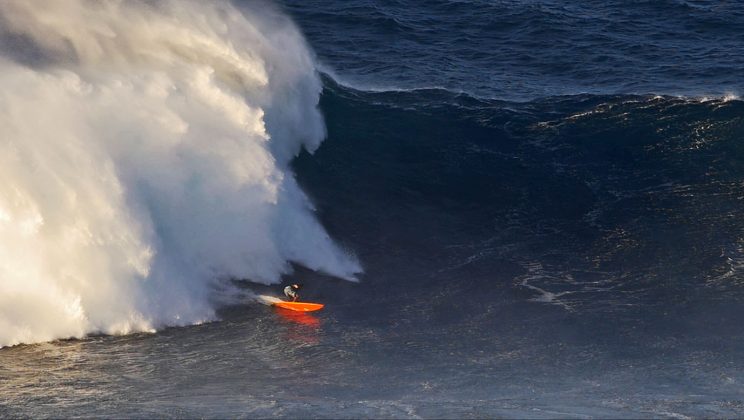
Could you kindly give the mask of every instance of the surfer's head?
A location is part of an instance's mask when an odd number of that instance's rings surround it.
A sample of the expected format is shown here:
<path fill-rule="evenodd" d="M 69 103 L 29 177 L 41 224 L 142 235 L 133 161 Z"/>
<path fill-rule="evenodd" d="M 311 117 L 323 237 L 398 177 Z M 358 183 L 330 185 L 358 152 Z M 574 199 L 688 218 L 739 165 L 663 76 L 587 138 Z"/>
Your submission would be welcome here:
<path fill-rule="evenodd" d="M 292 284 L 291 287 L 296 290 L 298 290 L 303 286 L 300 284 Z"/>

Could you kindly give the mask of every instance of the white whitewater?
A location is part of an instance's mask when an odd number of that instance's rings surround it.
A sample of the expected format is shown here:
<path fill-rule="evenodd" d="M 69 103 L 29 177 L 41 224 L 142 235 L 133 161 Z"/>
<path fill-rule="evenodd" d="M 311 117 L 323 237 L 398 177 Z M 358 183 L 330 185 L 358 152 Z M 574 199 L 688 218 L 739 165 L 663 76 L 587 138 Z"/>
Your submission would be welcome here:
<path fill-rule="evenodd" d="M 279 298 L 274 296 L 268 295 L 257 295 L 256 298 L 257 301 L 266 305 L 272 305 L 275 303 L 280 302 L 283 300 Z"/>
<path fill-rule="evenodd" d="M 230 3 L 191 1 L 53 1 L 3 0 L 0 11 L 0 347 L 96 333 L 118 334 L 153 330 L 165 325 L 185 325 L 214 319 L 214 288 L 225 297 L 226 279 L 239 278 L 272 284 L 290 270 L 290 261 L 351 280 L 361 269 L 357 261 L 336 246 L 313 216 L 311 205 L 296 183 L 287 165 L 302 147 L 314 151 L 325 136 L 324 123 L 317 107 L 321 86 L 310 52 L 293 23 L 261 3 L 237 11 Z"/>

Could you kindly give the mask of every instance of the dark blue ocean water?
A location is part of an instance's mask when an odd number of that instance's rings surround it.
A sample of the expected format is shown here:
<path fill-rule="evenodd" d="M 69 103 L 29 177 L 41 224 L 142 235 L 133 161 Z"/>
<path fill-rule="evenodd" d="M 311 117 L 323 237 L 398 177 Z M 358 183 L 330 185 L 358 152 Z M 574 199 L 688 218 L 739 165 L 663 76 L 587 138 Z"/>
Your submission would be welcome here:
<path fill-rule="evenodd" d="M 408 89 L 437 87 L 482 97 L 524 101 L 559 95 L 582 94 L 654 93 L 676 95 L 721 95 L 740 92 L 742 88 L 744 6 L 741 1 L 696 1 L 672 0 L 594 1 L 501 0 L 487 1 L 322 1 L 284 2 L 286 9 L 296 18 L 322 62 L 335 72 L 340 80 L 365 89 Z"/>
<path fill-rule="evenodd" d="M 222 309 L 222 322 L 127 337 L 103 337 L 5 349 L 0 354 L 0 416 L 249 417 L 571 417 L 742 417 L 744 411 L 744 106 L 738 96 L 744 89 L 744 1 L 348 1 L 283 1 L 279 6 L 296 20 L 322 65 L 324 88 L 320 103 L 328 128 L 328 139 L 315 154 L 302 153 L 293 164 L 298 179 L 317 207 L 321 221 L 335 239 L 358 256 L 365 269 L 359 284 L 328 278 L 299 267 L 297 277 L 306 284 L 305 295 L 329 305 L 316 316 L 295 317 L 252 304 Z M 259 292 L 271 289 L 247 283 L 243 287 Z"/>

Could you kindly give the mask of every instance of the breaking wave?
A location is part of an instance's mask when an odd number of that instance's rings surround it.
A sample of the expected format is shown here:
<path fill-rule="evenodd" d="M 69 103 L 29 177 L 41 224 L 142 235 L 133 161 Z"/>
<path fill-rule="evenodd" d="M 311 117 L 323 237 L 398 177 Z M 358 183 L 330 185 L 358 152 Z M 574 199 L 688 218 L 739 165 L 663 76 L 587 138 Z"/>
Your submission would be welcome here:
<path fill-rule="evenodd" d="M 21 0 L 0 2 L 0 275 L 0 347 L 96 333 L 119 334 L 201 322 L 215 318 L 212 289 L 229 285 L 226 279 L 237 278 L 272 284 L 291 271 L 290 261 L 349 280 L 362 269 L 356 260 L 334 243 L 313 215 L 313 207 L 294 179 L 288 163 L 303 148 L 313 152 L 325 136 L 324 122 L 317 106 L 322 87 L 307 45 L 291 20 L 264 4 L 246 5 L 239 10 L 223 2 L 86 2 L 42 2 Z"/>

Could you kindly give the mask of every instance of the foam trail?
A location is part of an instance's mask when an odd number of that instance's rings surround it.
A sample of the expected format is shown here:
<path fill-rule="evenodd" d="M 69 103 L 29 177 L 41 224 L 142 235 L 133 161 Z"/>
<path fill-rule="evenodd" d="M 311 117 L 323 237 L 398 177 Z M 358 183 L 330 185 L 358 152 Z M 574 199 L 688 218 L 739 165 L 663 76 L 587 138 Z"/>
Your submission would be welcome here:
<path fill-rule="evenodd" d="M 361 268 L 354 258 L 337 248 L 313 216 L 311 206 L 287 167 L 301 147 L 314 151 L 326 133 L 317 105 L 321 86 L 306 44 L 290 20 L 262 4 L 249 5 L 239 12 L 229 3 L 190 1 L 6 1 L 0 2 L 0 277 L 0 347 L 103 332 L 113 334 L 152 330 L 162 326 L 196 323 L 214 318 L 211 289 L 225 290 L 224 278 L 245 278 L 271 284 L 290 271 L 289 260 L 350 280 Z"/>

